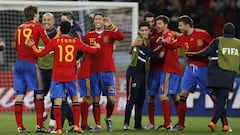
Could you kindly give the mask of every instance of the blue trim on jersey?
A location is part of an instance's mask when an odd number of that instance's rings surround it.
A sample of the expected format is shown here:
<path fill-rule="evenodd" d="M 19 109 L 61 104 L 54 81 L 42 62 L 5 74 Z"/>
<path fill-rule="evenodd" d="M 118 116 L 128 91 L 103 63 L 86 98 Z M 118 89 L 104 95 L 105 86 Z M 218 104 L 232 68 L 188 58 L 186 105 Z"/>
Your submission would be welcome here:
<path fill-rule="evenodd" d="M 180 83 L 181 85 L 181 76 L 179 74 L 171 73 L 161 72 L 161 77 L 160 81 L 159 94 L 179 94 L 181 90 Z"/>
<path fill-rule="evenodd" d="M 27 89 L 32 90 L 42 90 L 44 94 L 44 92 L 42 89 L 42 80 L 41 76 L 40 71 L 38 68 L 37 64 L 36 64 L 32 62 L 26 61 L 27 60 L 16 59 L 16 62 L 14 66 L 14 75 L 13 84 L 14 90 L 15 90 L 17 94 L 26 94 L 26 91 Z M 36 93 L 41 93 L 41 94 L 43 93 L 39 91 Z"/>
<path fill-rule="evenodd" d="M 208 67 L 206 66 L 202 66 L 188 65 L 185 69 L 184 74 L 182 80 L 181 86 L 182 90 L 186 90 L 192 92 L 194 92 L 196 89 L 197 85 L 199 86 L 201 90 L 204 94 L 208 94 L 209 92 L 208 87 L 207 89 L 208 75 Z"/>
<path fill-rule="evenodd" d="M 101 72 L 99 73 L 95 73 L 90 75 L 91 94 L 91 96 L 100 96 L 102 92 L 103 97 L 104 96 L 115 96 L 116 94 L 115 85 L 114 72 Z"/>
<path fill-rule="evenodd" d="M 77 96 L 76 81 L 75 79 L 74 81 L 70 82 L 60 82 L 52 81 L 51 83 L 50 90 L 50 94 L 51 98 L 65 98 L 67 94 L 68 95 L 72 97 L 75 96 Z"/>
<path fill-rule="evenodd" d="M 149 96 L 154 96 L 158 94 L 159 88 L 160 86 L 161 72 L 150 72 L 149 74 L 148 72 L 147 79 L 147 92 Z"/>

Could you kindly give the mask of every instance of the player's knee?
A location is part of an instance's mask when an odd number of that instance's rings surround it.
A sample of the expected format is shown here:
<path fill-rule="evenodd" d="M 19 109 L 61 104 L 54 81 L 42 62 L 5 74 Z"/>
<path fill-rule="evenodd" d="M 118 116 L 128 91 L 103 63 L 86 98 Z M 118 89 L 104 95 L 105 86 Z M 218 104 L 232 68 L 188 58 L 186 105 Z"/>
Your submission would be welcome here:
<path fill-rule="evenodd" d="M 180 96 L 180 101 L 186 101 L 187 97 L 183 96 Z"/>
<path fill-rule="evenodd" d="M 155 96 L 149 96 L 148 104 L 149 103 L 154 103 L 155 101 Z"/>

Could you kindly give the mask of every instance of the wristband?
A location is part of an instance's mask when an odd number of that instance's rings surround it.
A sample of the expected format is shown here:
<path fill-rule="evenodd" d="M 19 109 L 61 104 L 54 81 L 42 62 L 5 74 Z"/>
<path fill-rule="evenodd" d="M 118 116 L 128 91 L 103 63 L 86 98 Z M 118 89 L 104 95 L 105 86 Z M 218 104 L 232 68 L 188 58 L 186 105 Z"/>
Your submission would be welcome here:
<path fill-rule="evenodd" d="M 108 27 L 110 27 L 110 29 L 114 31 L 116 28 L 117 27 L 113 24 L 112 24 Z"/>

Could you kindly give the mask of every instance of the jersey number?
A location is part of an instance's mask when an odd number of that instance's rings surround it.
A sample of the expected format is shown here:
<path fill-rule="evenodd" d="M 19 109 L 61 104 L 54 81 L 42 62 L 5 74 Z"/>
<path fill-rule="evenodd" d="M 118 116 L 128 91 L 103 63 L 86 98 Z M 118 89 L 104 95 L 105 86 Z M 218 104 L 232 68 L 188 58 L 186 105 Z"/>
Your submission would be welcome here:
<path fill-rule="evenodd" d="M 59 61 L 62 62 L 63 62 L 63 58 L 65 62 L 72 62 L 74 58 L 74 53 L 73 55 L 74 50 L 74 46 L 72 45 L 66 45 L 65 47 L 61 45 L 58 45 L 59 51 Z M 63 56 L 64 55 L 66 56 Z"/>
<path fill-rule="evenodd" d="M 20 29 L 16 30 L 18 31 L 18 45 L 20 45 L 21 34 L 22 32 L 22 36 L 23 35 L 25 39 L 24 43 L 27 44 L 27 42 L 30 38 L 32 33 L 32 29 L 28 28 L 26 28 L 22 30 Z"/>
<path fill-rule="evenodd" d="M 90 45 L 94 45 L 95 41 L 96 43 L 96 38 L 90 38 Z"/>

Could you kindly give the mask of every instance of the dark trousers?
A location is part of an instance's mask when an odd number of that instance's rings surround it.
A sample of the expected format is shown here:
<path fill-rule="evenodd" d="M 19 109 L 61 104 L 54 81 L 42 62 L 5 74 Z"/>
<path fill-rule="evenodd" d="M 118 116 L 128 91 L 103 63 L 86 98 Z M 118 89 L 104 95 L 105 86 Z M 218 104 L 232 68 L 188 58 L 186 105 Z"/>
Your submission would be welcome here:
<path fill-rule="evenodd" d="M 128 75 L 128 73 L 126 77 L 127 79 L 127 102 L 125 111 L 125 115 L 124 124 L 128 124 L 129 126 L 131 114 L 134 104 L 135 106 L 135 118 L 134 116 L 135 123 L 134 128 L 140 128 L 142 127 L 141 123 L 142 119 L 142 111 L 145 98 L 146 86 L 146 80 L 145 76 L 133 75 Z"/>
<path fill-rule="evenodd" d="M 214 89 L 214 94 L 216 97 L 217 102 L 215 107 L 215 111 L 213 117 L 211 121 L 215 123 L 217 123 L 217 121 L 222 117 L 220 116 L 226 115 L 225 105 L 226 105 L 228 99 L 229 89 L 223 88 L 214 88 L 213 91 Z"/>

